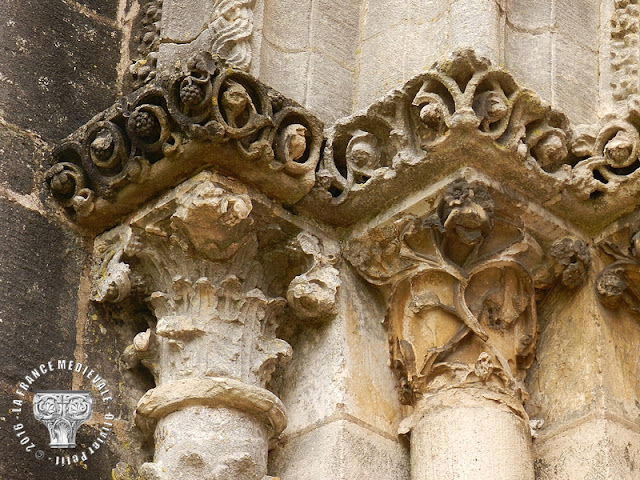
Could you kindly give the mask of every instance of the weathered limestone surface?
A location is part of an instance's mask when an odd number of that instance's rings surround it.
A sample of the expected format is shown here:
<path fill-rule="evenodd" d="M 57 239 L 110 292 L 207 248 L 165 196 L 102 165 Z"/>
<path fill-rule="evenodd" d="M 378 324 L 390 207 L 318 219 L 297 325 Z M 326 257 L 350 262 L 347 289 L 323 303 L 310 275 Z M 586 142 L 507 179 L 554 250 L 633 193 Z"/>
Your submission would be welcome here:
<path fill-rule="evenodd" d="M 638 474 L 640 435 L 636 422 L 630 422 L 613 417 L 598 418 L 598 415 L 593 415 L 552 435 L 538 438 L 535 443 L 536 457 L 535 466 L 536 478 L 542 480 L 599 478 L 629 480 L 637 478 Z"/>
<path fill-rule="evenodd" d="M 347 480 L 374 475 L 380 479 L 409 480 L 409 462 L 406 447 L 394 439 L 378 433 L 348 420 L 336 420 L 329 423 L 320 425 L 305 434 L 286 439 L 283 445 L 279 446 L 270 453 L 270 468 L 273 474 L 278 476 L 281 480 L 313 480 L 323 477 L 342 480 Z"/>
<path fill-rule="evenodd" d="M 412 479 L 418 480 L 471 478 L 481 480 L 511 479 L 516 480 L 534 480 L 533 457 L 530 445 L 530 426 L 526 420 L 513 415 L 509 409 L 498 406 L 494 400 L 479 398 L 461 398 L 466 394 L 460 393 L 440 400 L 424 413 L 422 420 L 414 427 L 411 437 L 412 448 L 411 467 L 413 474 Z M 508 456 L 503 452 L 512 452 Z"/>
<path fill-rule="evenodd" d="M 403 1 L 251 0 L 6 1 L 1 7 L 6 55 L 0 66 L 0 174 L 0 210 L 6 217 L 0 269 L 0 345 L 10 363 L 0 384 L 0 401 L 10 397 L 24 364 L 52 354 L 97 363 L 117 387 L 118 420 L 105 452 L 93 465 L 69 469 L 69 478 L 268 480 L 379 478 L 383 480 L 502 480 L 633 479 L 638 477 L 640 392 L 637 352 L 640 339 L 640 118 L 638 32 L 640 17 L 638 1 L 410 0 Z M 0 476 L 18 480 L 45 475 L 16 449 L 0 467 Z M 138 89 L 97 116 L 62 143 L 57 139 L 112 103 L 122 84 Z M 79 441 L 96 434 L 96 421 L 81 426 Z M 16 443 L 0 414 L 0 438 Z M 95 234 L 94 264 L 90 274 L 85 261 Z M 50 142 L 60 143 L 45 171 Z"/>
<path fill-rule="evenodd" d="M 341 282 L 336 313 L 328 322 L 311 330 L 299 326 L 288 339 L 294 351 L 292 360 L 274 375 L 273 387 L 287 407 L 288 425 L 277 445 L 271 452 L 270 472 L 284 480 L 310 479 L 322 473 L 334 478 L 351 478 L 355 475 L 364 475 L 372 467 L 382 479 L 408 478 L 409 471 L 404 444 L 396 436 L 401 410 L 392 375 L 388 368 L 388 351 L 386 333 L 382 324 L 384 309 L 378 294 L 356 277 L 345 264 L 337 265 L 341 272 Z M 326 458 L 319 452 L 326 452 Z"/>

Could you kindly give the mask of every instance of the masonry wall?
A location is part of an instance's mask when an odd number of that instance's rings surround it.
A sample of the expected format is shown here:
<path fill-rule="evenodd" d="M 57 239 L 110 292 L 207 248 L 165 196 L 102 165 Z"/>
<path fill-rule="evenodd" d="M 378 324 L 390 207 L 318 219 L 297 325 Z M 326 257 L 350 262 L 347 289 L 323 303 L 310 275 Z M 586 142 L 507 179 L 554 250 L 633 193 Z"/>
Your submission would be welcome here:
<path fill-rule="evenodd" d="M 153 383 L 142 370 L 128 372 L 119 361 L 122 349 L 145 325 L 150 312 L 138 311 L 135 319 L 123 318 L 90 305 L 88 272 L 93 238 L 76 229 L 52 202 L 44 178 L 50 152 L 61 139 L 115 101 L 131 85 L 126 73 L 144 32 L 138 23 L 149 2 L 142 0 L 3 0 L 0 4 L 0 240 L 0 416 L 0 480 L 50 479 L 52 469 L 19 446 L 14 416 L 7 413 L 17 385 L 31 369 L 52 359 L 65 358 L 96 365 L 116 387 L 119 421 L 103 452 L 86 468 L 74 466 L 64 478 L 82 479 L 109 478 L 118 461 L 138 464 L 150 458 L 151 449 L 132 424 L 135 402 Z M 457 47 L 472 46 L 512 72 L 517 79 L 570 116 L 574 123 L 591 122 L 611 103 L 611 83 L 617 80 L 610 68 L 610 22 L 615 12 L 597 0 L 583 2 L 506 0 L 329 1 L 255 0 L 254 9 L 253 60 L 249 72 L 319 115 L 327 124 L 366 106 Z M 395 434 L 402 414 L 387 361 L 388 349 L 381 296 L 343 265 L 343 287 L 339 314 L 333 322 L 288 338 L 295 352 L 293 361 L 277 373 L 272 386 L 289 409 L 289 428 L 270 453 L 270 472 L 285 479 L 360 478 L 374 470 L 384 480 L 405 479 L 409 474 L 407 444 Z M 627 379 L 637 376 L 634 346 L 639 333 L 633 318 L 602 315 L 601 308 L 592 305 L 576 312 L 566 307 L 576 300 L 551 298 L 540 306 L 541 334 L 538 357 L 530 375 L 532 415 L 550 420 L 536 443 L 538 477 L 550 479 L 579 468 L 599 479 L 604 465 L 619 478 L 632 478 L 638 461 L 637 387 Z M 211 9 L 207 2 L 164 0 L 173 9 L 164 12 L 159 49 L 166 68 L 195 48 L 189 44 L 206 26 L 190 8 Z M 79 379 L 51 375 L 49 389 L 76 389 Z M 33 422 L 27 426 L 41 444 L 49 441 L 43 426 Z M 568 345 L 575 349 L 573 363 L 569 363 Z M 557 452 L 572 452 L 571 462 Z M 189 31 L 196 18 L 200 30 Z M 577 386 L 569 396 L 566 384 Z M 584 345 L 595 345 L 585 356 Z"/>
<path fill-rule="evenodd" d="M 0 476 L 3 480 L 48 479 L 60 475 L 46 459 L 37 460 L 33 452 L 27 453 L 16 435 L 16 418 L 8 412 L 18 384 L 30 370 L 51 360 L 81 358 L 84 345 L 83 328 L 88 319 L 86 273 L 91 245 L 90 239 L 77 232 L 50 201 L 44 178 L 50 152 L 60 140 L 114 101 L 119 92 L 124 16 L 128 5 L 116 0 L 3 0 L 0 4 L 0 189 L 0 403 L 0 443 L 1 447 Z M 105 450 L 87 470 L 79 466 L 63 478 L 86 479 L 107 478 L 114 461 L 113 446 L 117 442 L 114 435 Z M 25 430 L 39 444 L 49 443 L 46 427 L 24 418 Z M 51 375 L 40 387 L 71 390 L 73 382 L 69 376 Z"/>

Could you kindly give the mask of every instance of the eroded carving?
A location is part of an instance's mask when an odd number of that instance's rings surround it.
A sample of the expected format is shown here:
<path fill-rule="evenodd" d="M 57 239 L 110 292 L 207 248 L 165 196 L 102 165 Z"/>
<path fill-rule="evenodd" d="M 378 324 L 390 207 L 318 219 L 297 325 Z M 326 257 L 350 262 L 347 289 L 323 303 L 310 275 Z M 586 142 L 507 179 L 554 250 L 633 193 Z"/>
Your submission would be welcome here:
<path fill-rule="evenodd" d="M 54 165 L 46 175 L 54 197 L 83 223 L 105 223 L 110 215 L 131 210 L 157 191 L 183 178 L 188 171 L 194 172 L 206 165 L 216 165 L 265 191 L 285 203 L 294 203 L 313 186 L 323 138 L 321 123 L 295 104 L 285 100 L 240 71 L 220 68 L 211 57 L 203 54 L 195 57 L 189 62 L 185 71 L 169 78 L 158 79 L 102 114 L 100 119 L 87 125 L 54 152 Z M 178 160 L 185 150 L 200 151 L 197 159 Z"/>
<path fill-rule="evenodd" d="M 129 67 L 129 72 L 132 77 L 133 89 L 139 88 L 145 84 L 150 82 L 156 77 L 157 57 L 157 52 L 160 42 L 160 25 L 162 13 L 163 0 L 148 0 L 146 4 L 142 8 L 144 13 L 140 19 L 140 30 L 136 52 L 136 59 Z"/>
<path fill-rule="evenodd" d="M 584 200 L 589 199 L 597 200 L 604 195 L 622 193 L 621 186 L 637 180 L 639 175 L 638 170 L 640 163 L 638 159 L 640 136 L 639 130 L 640 120 L 640 98 L 636 95 L 632 95 L 625 104 L 619 107 L 619 111 L 605 116 L 598 125 L 582 125 L 575 128 L 574 140 L 571 146 L 572 153 L 579 159 L 573 169 L 572 189 L 578 197 Z"/>
<path fill-rule="evenodd" d="M 211 53 L 223 59 L 230 65 L 238 69 L 246 71 L 250 66 L 252 55 L 250 40 L 253 30 L 253 0 L 214 0 L 214 16 L 209 28 L 213 40 L 211 46 Z"/>
<path fill-rule="evenodd" d="M 480 184 L 470 184 L 463 180 L 452 183 L 444 193 L 436 214 L 422 218 L 403 217 L 390 226 L 375 230 L 347 246 L 346 256 L 370 282 L 392 286 L 386 320 L 388 326 L 392 365 L 399 378 L 402 402 L 413 405 L 423 396 L 454 388 L 482 388 L 526 419 L 521 403 L 526 395 L 523 383 L 525 373 L 531 363 L 537 335 L 534 278 L 531 271 L 541 263 L 541 247 L 522 227 L 497 215 L 494 200 L 488 190 Z"/>
<path fill-rule="evenodd" d="M 557 241 L 551 246 L 550 255 L 554 261 L 555 265 L 555 276 L 560 278 L 563 285 L 568 288 L 573 289 L 580 287 L 586 283 L 588 270 L 591 259 L 589 250 L 587 245 L 581 240 L 570 238 L 566 238 Z"/>
<path fill-rule="evenodd" d="M 640 232 L 637 225 L 628 227 L 619 237 L 625 237 L 611 241 L 604 241 L 599 245 L 602 251 L 614 259 L 614 262 L 602 270 L 596 278 L 596 292 L 602 304 L 611 309 L 623 307 L 635 315 L 640 315 L 640 268 Z"/>
<path fill-rule="evenodd" d="M 338 270 L 333 266 L 336 262 L 336 252 L 327 253 L 325 247 L 321 245 L 318 239 L 306 232 L 301 232 L 296 239 L 297 245 L 305 255 L 312 256 L 311 264 L 307 271 L 295 277 L 291 282 L 287 291 L 288 304 L 300 318 L 321 318 L 335 311 L 337 291 L 341 284 Z"/>
<path fill-rule="evenodd" d="M 392 91 L 383 99 L 371 105 L 366 112 L 338 121 L 330 132 L 319 173 L 316 193 L 334 205 L 342 204 L 356 192 L 375 187 L 376 182 L 393 178 L 400 171 L 420 162 L 425 162 L 424 153 L 432 151 L 435 146 L 447 141 L 450 131 L 470 131 L 478 141 L 491 141 L 516 153 L 519 157 L 544 172 L 553 173 L 561 169 L 567 157 L 568 122 L 562 114 L 553 111 L 529 90 L 519 87 L 505 71 L 490 65 L 488 60 L 476 57 L 471 51 L 465 51 L 435 65 L 433 69 L 412 79 L 400 89 Z"/>
<path fill-rule="evenodd" d="M 614 11 L 611 21 L 610 31 L 611 47 L 610 53 L 611 57 L 611 66 L 613 73 L 613 79 L 611 83 L 613 90 L 613 98 L 618 101 L 627 99 L 631 95 L 638 93 L 638 83 L 637 79 L 638 73 L 638 33 L 640 22 L 640 12 L 637 0 L 614 0 Z"/>

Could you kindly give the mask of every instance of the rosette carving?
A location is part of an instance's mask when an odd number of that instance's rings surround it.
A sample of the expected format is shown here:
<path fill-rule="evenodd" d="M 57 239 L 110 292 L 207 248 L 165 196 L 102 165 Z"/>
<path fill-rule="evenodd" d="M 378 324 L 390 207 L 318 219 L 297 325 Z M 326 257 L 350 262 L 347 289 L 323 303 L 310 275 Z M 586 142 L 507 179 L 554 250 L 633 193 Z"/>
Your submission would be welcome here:
<path fill-rule="evenodd" d="M 621 111 L 616 113 L 605 116 L 599 125 L 589 126 L 583 125 L 576 127 L 572 149 L 572 153 L 580 159 L 573 168 L 573 189 L 579 198 L 586 199 L 596 199 L 605 194 L 617 193 L 621 185 L 634 181 L 638 178 L 640 134 L 640 99 L 635 95 L 630 97 L 626 105 L 620 107 Z"/>
<path fill-rule="evenodd" d="M 294 203 L 310 190 L 315 182 L 315 171 L 323 140 L 322 124 L 302 108 L 278 95 L 245 73 L 227 68 L 221 69 L 209 54 L 199 54 L 188 61 L 186 70 L 167 78 L 161 78 L 133 93 L 77 132 L 54 153 L 55 165 L 46 176 L 55 198 L 84 224 L 109 225 L 117 216 L 132 210 L 154 194 L 180 182 L 188 172 L 194 173 L 209 165 L 215 165 L 286 203 Z"/>
<path fill-rule="evenodd" d="M 73 209 L 76 214 L 80 216 L 86 216 L 90 214 L 94 207 L 94 200 L 95 196 L 94 191 L 86 187 L 87 181 L 86 177 L 80 165 L 79 166 L 81 156 L 79 146 L 74 143 L 68 143 L 59 147 L 54 152 L 54 156 L 59 161 L 46 173 L 45 178 L 54 197 L 62 206 Z"/>

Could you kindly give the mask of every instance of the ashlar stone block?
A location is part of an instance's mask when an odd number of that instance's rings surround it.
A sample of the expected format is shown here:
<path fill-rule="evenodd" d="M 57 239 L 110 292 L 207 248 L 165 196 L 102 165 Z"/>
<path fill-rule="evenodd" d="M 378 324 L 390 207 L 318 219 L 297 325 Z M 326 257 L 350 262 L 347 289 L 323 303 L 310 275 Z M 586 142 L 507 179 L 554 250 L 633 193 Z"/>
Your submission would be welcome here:
<path fill-rule="evenodd" d="M 493 61 L 498 62 L 500 53 L 501 36 L 500 17 L 500 10 L 494 0 L 456 0 L 451 4 L 450 11 L 451 24 L 449 34 L 451 50 L 471 47 L 479 54 L 487 57 Z"/>
<path fill-rule="evenodd" d="M 362 20 L 363 24 L 362 39 L 364 42 L 370 38 L 405 22 L 405 18 L 406 8 L 403 2 L 388 2 L 384 0 L 369 0 L 365 5 L 365 9 L 364 16 Z"/>
<path fill-rule="evenodd" d="M 394 48 L 389 48 L 389 45 L 399 45 L 400 39 L 404 37 L 405 26 L 400 24 L 366 40 L 359 48 L 360 52 L 358 65 L 357 84 L 355 95 L 354 110 L 363 108 L 388 91 L 402 84 L 404 73 L 403 56 Z"/>
<path fill-rule="evenodd" d="M 324 54 L 312 52 L 309 58 L 309 82 L 307 86 L 307 95 L 305 107 L 315 113 L 325 122 L 331 122 L 350 113 L 352 105 L 352 94 L 354 83 L 354 72 L 339 64 Z"/>
<path fill-rule="evenodd" d="M 573 39 L 562 34 L 557 34 L 555 42 L 555 67 L 556 75 L 554 83 L 554 106 L 565 112 L 574 124 L 587 123 L 593 123 L 596 119 L 599 98 L 598 85 L 598 58 L 595 52 L 577 43 Z"/>
<path fill-rule="evenodd" d="M 332 0 L 314 0 L 312 8 L 313 8 L 310 40 L 313 47 L 331 58 L 337 63 L 350 68 L 354 67 L 356 54 L 359 25 L 360 3 L 351 1 L 336 2 Z"/>
<path fill-rule="evenodd" d="M 579 4 L 571 0 L 554 0 L 554 10 L 555 16 L 554 23 L 556 29 L 569 39 L 585 47 L 594 51 L 598 49 L 599 41 L 599 31 L 601 26 L 600 11 L 600 6 L 601 2 L 597 0 L 580 0 Z"/>
<path fill-rule="evenodd" d="M 525 33 L 508 27 L 505 32 L 505 63 L 517 80 L 540 95 L 546 102 L 551 102 L 553 97 L 552 80 L 552 34 L 548 32 L 538 33 Z M 525 63 L 521 62 L 524 56 L 529 60 Z"/>
<path fill-rule="evenodd" d="M 307 78 L 307 74 L 309 66 L 309 53 L 305 51 L 295 51 L 297 52 L 286 51 L 270 43 L 266 37 L 262 43 L 261 52 L 261 66 L 259 79 L 266 84 L 279 91 L 285 96 L 290 98 L 303 105 L 306 97 L 307 87 L 306 82 L 301 80 Z"/>
<path fill-rule="evenodd" d="M 264 5 L 264 20 L 263 31 L 265 39 L 272 44 L 287 52 L 299 51 L 310 47 L 309 36 L 311 24 L 312 0 L 302 0 L 294 3 L 287 0 L 273 0 Z"/>
<path fill-rule="evenodd" d="M 269 467 L 270 474 L 278 477 L 282 480 L 316 480 L 320 479 L 347 480 L 362 478 L 375 478 L 379 480 L 409 480 L 409 471 L 408 452 L 406 446 L 397 440 L 380 435 L 366 428 L 346 420 L 339 420 L 318 427 L 302 435 L 289 439 L 271 451 Z"/>
<path fill-rule="evenodd" d="M 554 0 L 538 0 L 534 2 L 527 0 L 509 0 L 507 7 L 507 18 L 508 22 L 519 30 L 526 30 L 528 31 L 542 29 L 550 29 L 553 24 L 553 20 L 552 16 Z"/>
<path fill-rule="evenodd" d="M 534 441 L 536 480 L 573 480 L 596 479 L 633 480 L 638 479 L 638 470 L 640 466 L 640 433 L 637 426 L 632 427 L 628 424 L 623 424 L 612 418 L 593 418 L 581 423 L 550 437 L 541 437 Z"/>
<path fill-rule="evenodd" d="M 438 60 L 447 53 L 449 42 L 448 30 L 450 23 L 448 15 L 443 15 L 437 17 L 430 21 L 420 22 L 415 21 L 408 24 L 404 39 L 405 45 L 403 53 L 404 59 L 404 81 L 415 75 L 425 72 Z"/>

